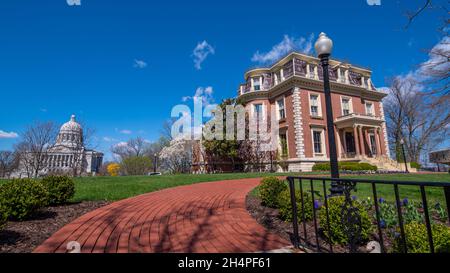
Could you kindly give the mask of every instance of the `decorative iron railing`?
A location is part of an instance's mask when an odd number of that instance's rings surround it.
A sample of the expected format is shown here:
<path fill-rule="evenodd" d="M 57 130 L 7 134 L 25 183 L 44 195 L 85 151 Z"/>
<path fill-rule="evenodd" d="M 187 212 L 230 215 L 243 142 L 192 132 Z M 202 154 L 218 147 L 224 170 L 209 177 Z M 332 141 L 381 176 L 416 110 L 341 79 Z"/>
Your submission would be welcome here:
<path fill-rule="evenodd" d="M 389 181 L 385 180 L 355 179 L 349 179 L 341 178 L 337 179 L 317 177 L 292 177 L 287 177 L 290 191 L 292 210 L 293 233 L 292 237 L 294 245 L 299 248 L 303 247 L 318 252 L 335 252 L 336 247 L 340 248 L 339 252 L 361 252 L 363 246 L 369 241 L 379 244 L 380 252 L 389 252 L 385 244 L 388 237 L 385 219 L 386 215 L 382 215 L 381 207 L 386 205 L 386 200 L 379 195 L 380 186 L 384 194 L 388 191 L 392 193 L 394 204 L 391 209 L 391 213 L 395 214 L 395 224 L 390 230 L 395 232 L 399 252 L 408 253 L 405 229 L 405 200 L 400 200 L 399 188 L 409 187 L 409 192 L 413 189 L 417 189 L 420 193 L 418 198 L 420 202 L 419 214 L 426 227 L 429 252 L 435 253 L 434 238 L 432 232 L 432 226 L 435 221 L 431 218 L 429 206 L 427 199 L 427 191 L 439 188 L 446 205 L 440 209 L 446 214 L 439 224 L 444 225 L 450 224 L 450 183 L 442 182 Z M 340 245 L 333 243 L 333 224 L 336 224 L 336 215 L 330 215 L 330 200 L 336 196 L 330 196 L 331 183 L 340 188 L 342 192 L 340 212 L 338 225 L 342 225 L 340 232 L 344 231 L 346 244 Z M 360 187 L 364 187 L 371 192 L 371 198 L 364 199 L 364 207 L 370 220 L 373 231 L 370 235 L 371 240 L 367 239 L 364 244 L 362 239 L 363 225 L 361 209 L 361 201 L 352 195 Z M 320 212 L 320 227 L 317 219 Z M 307 210 L 312 206 L 312 212 Z M 323 203 L 319 208 L 318 203 Z M 312 219 L 306 219 L 312 215 Z"/>

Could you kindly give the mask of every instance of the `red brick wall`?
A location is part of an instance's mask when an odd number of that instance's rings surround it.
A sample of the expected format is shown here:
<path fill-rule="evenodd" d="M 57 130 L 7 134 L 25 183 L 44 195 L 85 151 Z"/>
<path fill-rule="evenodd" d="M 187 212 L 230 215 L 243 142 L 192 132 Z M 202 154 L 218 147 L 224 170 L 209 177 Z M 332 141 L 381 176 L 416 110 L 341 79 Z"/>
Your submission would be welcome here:
<path fill-rule="evenodd" d="M 328 141 L 326 127 L 326 110 L 324 93 L 322 92 L 305 89 L 301 89 L 300 95 L 301 97 L 301 104 L 302 110 L 303 126 L 305 149 L 305 157 L 312 157 L 313 153 L 311 129 L 311 124 L 325 127 L 325 142 L 327 154 L 329 154 Z M 362 101 L 360 97 L 354 96 L 344 95 L 336 93 L 332 93 L 331 95 L 333 110 L 333 114 L 334 118 L 342 116 L 341 97 L 343 96 L 352 98 L 353 113 L 366 114 L 365 105 L 364 101 Z M 318 94 L 320 98 L 321 108 L 321 119 L 311 117 L 310 112 L 309 93 L 314 94 Z M 376 116 L 381 116 L 379 106 L 379 102 L 375 101 L 367 101 L 373 103 L 374 111 Z M 382 153 L 385 154 L 384 141 L 384 136 L 382 130 L 380 133 L 380 144 Z M 335 136 L 337 135 L 335 131 Z"/>

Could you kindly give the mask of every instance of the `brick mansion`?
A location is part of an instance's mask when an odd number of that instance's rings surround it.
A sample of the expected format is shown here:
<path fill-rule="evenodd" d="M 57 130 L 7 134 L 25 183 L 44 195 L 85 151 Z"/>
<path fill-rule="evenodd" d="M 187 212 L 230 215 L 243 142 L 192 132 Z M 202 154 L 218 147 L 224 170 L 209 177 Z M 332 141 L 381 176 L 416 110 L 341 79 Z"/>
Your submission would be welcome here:
<path fill-rule="evenodd" d="M 263 115 L 268 116 L 274 109 L 279 125 L 278 146 L 278 153 L 283 154 L 288 171 L 311 171 L 314 163 L 329 162 L 329 152 L 327 136 L 325 104 L 322 67 L 318 58 L 296 52 L 292 52 L 279 60 L 269 67 L 262 67 L 249 70 L 244 74 L 245 82 L 238 87 L 237 101 L 244 106 L 249 115 Z M 339 161 L 366 162 L 375 165 L 381 170 L 400 170 L 401 166 L 395 161 L 390 159 L 387 132 L 382 101 L 387 94 L 376 89 L 371 79 L 372 72 L 368 69 L 330 58 L 329 65 L 329 71 L 334 122 L 334 130 Z M 194 148 L 194 169 L 199 170 L 202 165 L 208 164 L 202 157 L 197 155 Z"/>

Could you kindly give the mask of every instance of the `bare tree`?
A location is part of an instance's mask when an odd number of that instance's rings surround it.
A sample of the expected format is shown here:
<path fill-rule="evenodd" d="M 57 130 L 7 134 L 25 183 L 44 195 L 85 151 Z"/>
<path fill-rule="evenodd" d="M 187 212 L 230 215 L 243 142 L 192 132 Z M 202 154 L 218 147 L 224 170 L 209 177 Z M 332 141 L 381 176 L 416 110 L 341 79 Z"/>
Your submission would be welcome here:
<path fill-rule="evenodd" d="M 385 107 L 388 131 L 388 135 L 393 146 L 391 148 L 395 155 L 398 161 L 402 160 L 400 139 L 405 139 L 409 159 L 414 162 L 418 162 L 421 154 L 427 149 L 431 149 L 444 141 L 448 138 L 448 132 L 447 128 L 450 121 L 450 112 L 447 105 L 442 103 L 436 103 L 437 97 L 434 98 L 421 91 L 423 87 L 418 82 L 411 78 L 405 78 L 397 77 L 392 80 L 388 98 Z"/>
<path fill-rule="evenodd" d="M 408 20 L 407 25 L 406 24 L 405 28 L 408 28 L 416 18 L 417 17 L 425 11 L 426 9 L 431 7 L 432 5 L 432 0 L 425 0 L 425 2 L 415 11 L 407 11 L 406 16 Z"/>
<path fill-rule="evenodd" d="M 14 170 L 18 168 L 18 158 L 16 154 L 11 151 L 0 151 L 0 177 L 9 177 Z"/>
<path fill-rule="evenodd" d="M 429 51 L 429 60 L 421 64 L 419 70 L 419 74 L 423 79 L 423 83 L 430 87 L 430 90 L 427 91 L 428 95 L 435 97 L 439 97 L 439 99 L 435 100 L 435 103 L 450 103 L 450 83 L 449 79 L 450 73 L 450 38 L 446 35 L 442 40 Z"/>
<path fill-rule="evenodd" d="M 450 117 L 448 105 L 436 102 L 440 98 L 427 98 L 426 94 L 417 93 L 413 101 L 415 102 L 414 107 L 409 111 L 405 117 L 405 124 L 404 133 L 408 150 L 408 155 L 413 162 L 419 162 L 421 153 L 423 152 L 425 148 L 431 149 L 435 148 L 449 137 L 449 133 L 447 128 L 450 121 Z"/>
<path fill-rule="evenodd" d="M 16 152 L 20 159 L 21 165 L 27 172 L 28 177 L 38 177 L 40 171 L 42 171 L 46 166 L 45 161 L 48 156 L 49 149 L 55 141 L 58 131 L 53 122 L 37 122 L 35 125 L 29 126 L 22 135 L 22 141 L 16 145 Z"/>
<path fill-rule="evenodd" d="M 130 157 L 134 156 L 135 157 L 144 156 L 149 146 L 149 142 L 145 141 L 143 138 L 139 137 L 135 138 L 133 138 L 127 141 L 126 143 L 112 146 L 111 151 L 112 153 L 117 155 L 123 160 Z"/>
<path fill-rule="evenodd" d="M 409 28 L 415 20 L 425 12 L 433 12 L 436 14 L 435 18 L 443 21 L 437 31 L 444 37 L 441 41 L 430 50 L 426 50 L 429 55 L 429 60 L 421 64 L 417 76 L 421 77 L 424 84 L 425 84 L 432 90 L 426 90 L 430 95 L 435 96 L 437 95 L 441 98 L 434 103 L 449 103 L 450 101 L 449 81 L 450 67 L 450 49 L 449 45 L 450 41 L 448 33 L 449 31 L 448 25 L 450 21 L 449 16 L 450 12 L 448 8 L 449 0 L 423 0 L 415 11 L 407 11 L 406 14 L 408 21 L 405 29 Z"/>
<path fill-rule="evenodd" d="M 161 133 L 160 131 L 161 138 L 165 140 L 166 144 L 165 146 L 169 145 L 170 141 L 173 140 L 172 133 L 172 126 L 175 121 L 175 119 L 173 118 L 164 121 L 162 126 Z"/>

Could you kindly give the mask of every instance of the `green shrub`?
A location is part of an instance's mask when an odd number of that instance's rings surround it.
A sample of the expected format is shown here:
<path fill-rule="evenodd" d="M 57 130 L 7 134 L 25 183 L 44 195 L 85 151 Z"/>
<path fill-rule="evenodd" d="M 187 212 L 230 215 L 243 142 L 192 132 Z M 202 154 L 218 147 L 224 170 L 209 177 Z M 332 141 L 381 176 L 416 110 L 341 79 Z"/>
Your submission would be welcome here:
<path fill-rule="evenodd" d="M 3 228 L 6 224 L 6 223 L 8 216 L 6 208 L 3 204 L 0 203 L 0 230 L 4 229 Z"/>
<path fill-rule="evenodd" d="M 364 162 L 362 163 L 358 163 L 358 165 L 361 171 L 362 170 L 377 171 L 377 166 L 372 165 L 368 163 L 364 163 Z"/>
<path fill-rule="evenodd" d="M 146 156 L 132 156 L 127 158 L 126 158 L 122 161 L 121 166 L 121 170 L 127 175 L 145 175 L 152 170 L 153 164 L 153 160 Z"/>
<path fill-rule="evenodd" d="M 292 207 L 290 194 L 290 190 L 287 189 L 280 193 L 279 198 L 279 211 L 281 219 L 287 221 L 292 221 L 293 219 Z M 304 208 L 304 216 L 306 221 L 312 220 L 313 216 L 313 207 L 311 195 L 309 193 L 303 192 Z M 298 189 L 296 193 L 297 213 L 298 221 L 302 221 L 302 214 L 301 193 Z"/>
<path fill-rule="evenodd" d="M 328 171 L 332 168 L 330 168 L 330 164 L 328 163 L 317 163 L 313 165 L 312 170 L 315 171 Z"/>
<path fill-rule="evenodd" d="M 376 171 L 377 167 L 368 163 L 348 162 L 339 162 L 338 164 L 339 170 L 352 171 Z M 317 163 L 313 166 L 312 170 L 315 171 L 327 171 L 331 170 L 330 163 Z"/>
<path fill-rule="evenodd" d="M 421 168 L 421 164 L 420 164 L 416 162 L 411 162 L 410 164 L 411 168 L 420 169 Z"/>
<path fill-rule="evenodd" d="M 420 223 L 416 222 L 412 222 L 404 226 L 406 240 L 406 244 L 408 253 L 430 253 L 429 247 L 427 231 L 425 224 Z M 435 252 L 446 253 L 450 253 L 450 228 L 445 225 L 441 224 L 433 224 L 432 227 L 433 245 L 434 243 Z M 393 247 L 394 252 L 402 252 L 403 247 L 401 240 L 401 236 L 399 236 L 399 232 L 397 231 Z"/>
<path fill-rule="evenodd" d="M 40 181 L 29 179 L 14 179 L 0 186 L 0 206 L 5 207 L 8 218 L 18 220 L 24 219 L 30 216 L 38 209 L 46 205 L 48 201 L 48 193 L 45 187 Z"/>
<path fill-rule="evenodd" d="M 264 179 L 263 177 L 261 184 L 259 188 L 259 194 L 261 198 L 264 205 L 269 207 L 276 208 L 278 207 L 279 196 L 281 192 L 287 189 L 287 185 L 283 182 L 285 181 L 279 179 L 275 177 L 265 177 Z"/>
<path fill-rule="evenodd" d="M 331 237 L 328 230 L 326 211 L 325 206 L 322 206 L 319 212 L 319 221 L 320 225 L 324 232 L 325 236 L 331 240 L 335 244 L 348 244 L 348 236 L 346 232 L 346 228 L 348 228 L 348 223 L 344 223 L 343 207 L 346 211 L 351 207 L 348 205 L 345 206 L 345 197 L 340 196 L 338 197 L 333 197 L 328 199 L 328 207 L 330 228 L 331 232 Z M 372 225 L 368 213 L 365 209 L 363 205 L 356 201 L 353 201 L 353 206 L 357 208 L 357 212 L 358 212 L 361 219 L 361 228 L 360 241 L 367 241 L 372 230 Z M 359 228 L 355 226 L 354 228 Z"/>
<path fill-rule="evenodd" d="M 74 196 L 75 188 L 74 181 L 70 178 L 66 176 L 48 176 L 42 180 L 43 185 L 44 185 L 48 192 L 48 201 L 49 205 L 56 205 L 65 203 Z"/>

